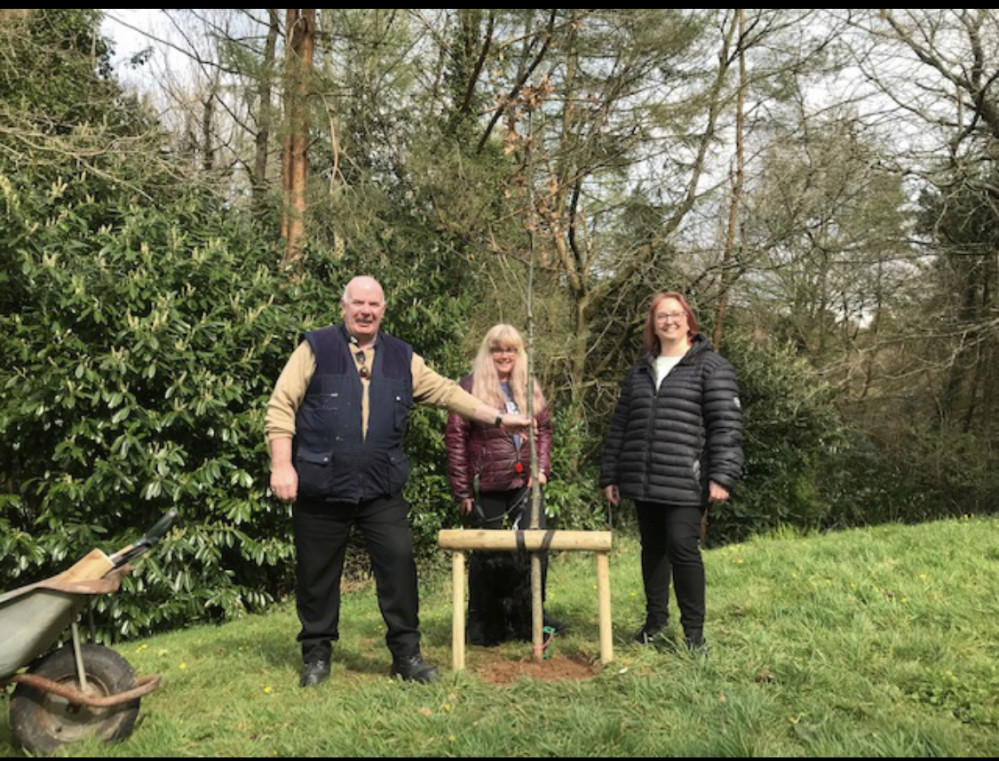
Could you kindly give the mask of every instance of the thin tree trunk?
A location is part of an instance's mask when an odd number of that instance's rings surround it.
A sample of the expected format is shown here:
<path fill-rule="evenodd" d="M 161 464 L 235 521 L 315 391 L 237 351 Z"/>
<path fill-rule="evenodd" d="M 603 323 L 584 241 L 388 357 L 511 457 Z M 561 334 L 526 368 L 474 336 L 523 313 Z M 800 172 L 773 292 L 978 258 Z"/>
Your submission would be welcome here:
<path fill-rule="evenodd" d="M 215 151 L 213 146 L 212 131 L 214 119 L 215 104 L 218 91 L 218 82 L 213 78 L 204 102 L 204 108 L 202 114 L 201 134 L 202 152 L 202 169 L 207 172 L 211 172 L 215 167 Z"/>
<path fill-rule="evenodd" d="M 527 301 L 526 305 L 528 332 L 527 402 L 529 419 L 534 420 L 534 320 L 533 306 L 535 265 L 537 253 L 536 236 L 536 210 L 533 189 L 533 155 L 534 121 L 529 111 L 530 126 L 528 132 L 526 165 L 528 196 L 527 223 L 530 245 L 530 256 Z M 539 663 L 544 657 L 542 560 L 539 552 L 532 552 L 530 566 L 531 583 L 533 660 Z M 530 468 L 532 483 L 529 529 L 540 529 L 541 497 L 536 436 L 533 423 L 529 430 Z"/>
<path fill-rule="evenodd" d="M 745 29 L 745 9 L 738 9 L 739 37 L 739 81 L 736 111 L 736 165 L 730 204 L 728 226 L 722 264 L 721 280 L 722 284 L 718 302 L 713 337 L 714 349 L 720 349 L 723 333 L 724 321 L 734 276 L 732 263 L 738 231 L 738 214 L 744 182 L 744 94 L 746 79 L 746 73 L 743 40 Z"/>
<path fill-rule="evenodd" d="M 268 9 L 269 20 L 268 32 L 265 45 L 263 64 L 259 80 L 259 106 L 258 127 L 255 139 L 255 152 L 253 176 L 251 181 L 254 207 L 258 212 L 263 210 L 265 203 L 265 197 L 268 186 L 267 177 L 267 166 L 269 154 L 269 145 L 272 115 L 272 85 L 274 73 L 276 43 L 279 30 L 279 17 L 276 9 Z"/>
<path fill-rule="evenodd" d="M 284 87 L 283 99 L 284 105 L 284 121 L 282 141 L 282 217 L 281 236 L 284 241 L 288 240 L 289 229 L 292 168 L 292 129 L 294 121 L 295 96 L 294 77 L 293 31 L 297 25 L 299 17 L 299 10 L 288 8 L 286 12 L 285 37 Z"/>

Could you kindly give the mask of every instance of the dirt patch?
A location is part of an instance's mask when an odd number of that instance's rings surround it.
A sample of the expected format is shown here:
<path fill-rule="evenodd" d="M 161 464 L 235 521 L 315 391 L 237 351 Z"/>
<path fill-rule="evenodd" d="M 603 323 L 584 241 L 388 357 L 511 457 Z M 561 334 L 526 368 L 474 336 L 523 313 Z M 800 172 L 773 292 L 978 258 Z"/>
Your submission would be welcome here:
<path fill-rule="evenodd" d="M 581 657 L 574 657 L 554 654 L 549 658 L 537 663 L 530 655 L 520 659 L 505 658 L 498 654 L 494 656 L 483 656 L 468 664 L 468 671 L 485 681 L 498 684 L 510 684 L 518 679 L 527 677 L 542 680 L 555 681 L 588 679 L 597 675 L 602 667 L 598 664 L 591 663 Z"/>

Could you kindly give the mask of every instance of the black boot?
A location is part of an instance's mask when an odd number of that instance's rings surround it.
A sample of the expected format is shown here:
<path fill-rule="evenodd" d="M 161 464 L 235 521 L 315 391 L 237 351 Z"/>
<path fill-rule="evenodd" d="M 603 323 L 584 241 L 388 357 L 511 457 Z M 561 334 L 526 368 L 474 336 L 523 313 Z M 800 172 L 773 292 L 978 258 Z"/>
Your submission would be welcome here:
<path fill-rule="evenodd" d="M 313 686 L 325 681 L 330 677 L 330 661 L 327 659 L 314 659 L 305 662 L 300 679 L 300 687 L 306 687 Z"/>
<path fill-rule="evenodd" d="M 685 636 L 685 646 L 690 653 L 701 658 L 707 658 L 709 653 L 708 646 L 706 640 L 701 633 L 696 633 Z"/>
<path fill-rule="evenodd" d="M 394 659 L 390 672 L 391 677 L 399 676 L 405 681 L 414 681 L 422 683 L 431 683 L 437 679 L 437 670 L 425 661 L 420 654 L 413 655 Z"/>
<path fill-rule="evenodd" d="M 634 640 L 640 644 L 645 645 L 653 644 L 654 641 L 665 637 L 667 628 L 667 624 L 647 619 L 645 624 L 636 634 Z"/>

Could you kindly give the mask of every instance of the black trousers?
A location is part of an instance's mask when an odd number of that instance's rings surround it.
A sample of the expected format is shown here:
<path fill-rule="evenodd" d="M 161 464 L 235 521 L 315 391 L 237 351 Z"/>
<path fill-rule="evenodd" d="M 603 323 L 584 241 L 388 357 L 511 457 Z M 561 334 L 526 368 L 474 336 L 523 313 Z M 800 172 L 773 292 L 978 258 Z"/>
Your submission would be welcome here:
<path fill-rule="evenodd" d="M 686 638 L 696 640 L 702 638 L 705 615 L 705 575 L 700 548 L 700 532 L 702 509 L 698 507 L 673 506 L 660 503 L 636 501 L 641 543 L 641 566 L 646 599 L 647 623 L 665 626 L 668 616 L 668 598 L 671 575 L 681 616 L 681 624 Z"/>
<path fill-rule="evenodd" d="M 300 500 L 293 506 L 293 528 L 296 551 L 297 611 L 302 628 L 298 636 L 304 659 L 329 658 L 333 641 L 339 640 L 340 583 L 351 526 L 356 524 L 361 531 L 372 563 L 379 606 L 387 628 L 386 643 L 394 659 L 419 654 L 418 588 L 411 530 L 408 521 L 409 506 L 401 495 L 353 503 Z"/>
<path fill-rule="evenodd" d="M 476 504 L 483 514 L 470 521 L 475 527 L 494 530 L 509 529 L 515 525 L 519 529 L 530 529 L 531 489 L 514 489 L 494 492 L 480 492 Z M 483 561 L 483 551 L 472 552 L 469 564 L 469 593 L 468 610 L 470 619 L 477 615 L 481 607 L 476 592 L 490 583 L 482 578 L 489 574 L 489 569 Z M 542 574 L 542 600 L 545 592 L 548 558 L 548 553 L 540 553 Z M 543 493 L 540 503 L 539 529 L 547 529 Z"/>

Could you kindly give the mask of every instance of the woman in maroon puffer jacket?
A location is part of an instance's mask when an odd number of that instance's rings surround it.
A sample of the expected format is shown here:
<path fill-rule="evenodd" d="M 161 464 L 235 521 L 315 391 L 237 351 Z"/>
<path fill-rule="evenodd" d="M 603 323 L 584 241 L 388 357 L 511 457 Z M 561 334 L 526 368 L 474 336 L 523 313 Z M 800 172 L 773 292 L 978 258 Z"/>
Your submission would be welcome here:
<path fill-rule="evenodd" d="M 527 529 L 530 522 L 530 444 L 527 435 L 506 433 L 498 425 L 486 426 L 452 414 L 448 419 L 446 434 L 449 478 L 452 492 L 461 514 L 472 526 L 489 529 Z M 461 380 L 461 386 L 478 398 L 510 412 L 527 413 L 527 358 L 522 338 L 515 328 L 506 324 L 497 324 L 487 332 L 473 364 L 473 373 Z M 482 577 L 490 572 L 485 563 L 476 560 L 481 553 L 474 553 L 469 566 L 469 593 L 468 638 L 472 644 L 494 644 L 502 638 L 497 632 L 482 632 L 482 612 L 476 599 L 477 593 L 488 581 Z M 549 410 L 539 385 L 535 381 L 533 405 L 540 485 L 545 486 L 550 470 L 551 426 Z M 559 622 L 546 616 L 544 624 L 562 632 L 566 628 Z M 539 528 L 546 528 L 544 505 L 542 499 Z M 547 563 L 543 555 L 543 579 Z"/>

